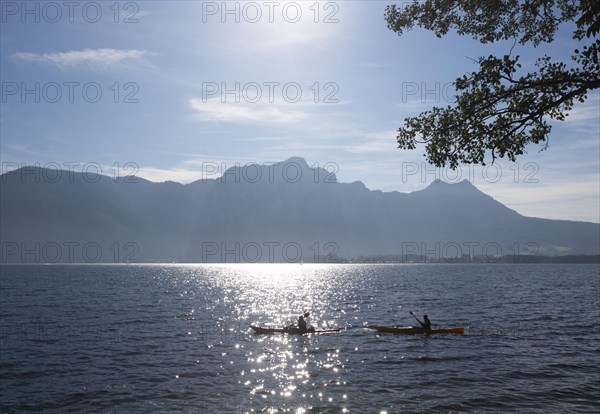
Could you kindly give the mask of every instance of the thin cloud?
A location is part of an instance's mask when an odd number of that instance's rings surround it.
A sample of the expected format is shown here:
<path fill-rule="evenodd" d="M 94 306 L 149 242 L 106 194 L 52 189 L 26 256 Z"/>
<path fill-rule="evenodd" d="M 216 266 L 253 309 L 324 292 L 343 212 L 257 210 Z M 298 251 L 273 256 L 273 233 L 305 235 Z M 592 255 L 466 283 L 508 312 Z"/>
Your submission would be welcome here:
<path fill-rule="evenodd" d="M 600 219 L 598 204 L 600 194 L 598 190 L 598 175 L 589 175 L 576 182 L 564 180 L 559 178 L 555 180 L 546 180 L 546 184 L 530 185 L 524 184 L 520 186 L 507 184 L 501 185 L 481 185 L 480 189 L 510 208 L 514 209 L 524 216 L 563 220 L 578 220 L 599 223 Z"/>
<path fill-rule="evenodd" d="M 149 54 L 145 51 L 132 49 L 124 50 L 105 48 L 101 49 L 95 49 L 73 50 L 65 52 L 44 53 L 40 54 L 24 52 L 18 52 L 12 55 L 12 58 L 20 62 L 54 66 L 63 69 L 71 69 L 75 68 L 86 67 L 98 70 L 108 70 L 142 64 Z"/>
<path fill-rule="evenodd" d="M 145 167 L 140 169 L 140 170 L 136 175 L 147 180 L 154 182 L 158 182 L 173 181 L 178 183 L 187 184 L 202 178 L 202 171 L 198 171 L 197 169 L 175 168 L 165 168 Z M 210 178 L 216 178 L 211 176 Z"/>
<path fill-rule="evenodd" d="M 579 123 L 585 122 L 593 126 L 598 126 L 598 120 L 600 117 L 600 100 L 597 94 L 596 96 L 592 96 L 589 100 L 582 104 L 573 107 L 573 109 L 569 112 L 567 117 L 565 118 L 565 122 L 570 123 Z"/>
<path fill-rule="evenodd" d="M 397 148 L 396 139 L 396 130 L 381 130 L 379 131 L 368 131 L 359 134 L 356 138 L 360 138 L 359 143 L 358 141 L 353 145 L 347 145 L 343 147 L 347 152 L 354 153 L 374 153 L 389 154 L 389 152 Z"/>
<path fill-rule="evenodd" d="M 296 110 L 290 110 L 283 105 L 278 106 L 272 105 L 267 106 L 260 104 L 224 103 L 219 99 L 209 99 L 204 102 L 200 99 L 190 99 L 188 102 L 189 106 L 196 112 L 195 118 L 200 121 L 227 122 L 258 123 L 295 123 L 309 119 L 309 113 Z"/>

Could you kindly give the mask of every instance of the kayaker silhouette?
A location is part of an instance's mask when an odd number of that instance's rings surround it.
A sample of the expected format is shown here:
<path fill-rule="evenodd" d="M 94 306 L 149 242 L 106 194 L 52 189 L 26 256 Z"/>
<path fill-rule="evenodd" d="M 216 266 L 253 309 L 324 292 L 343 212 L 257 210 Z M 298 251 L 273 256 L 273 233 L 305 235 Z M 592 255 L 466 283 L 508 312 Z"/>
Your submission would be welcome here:
<path fill-rule="evenodd" d="M 306 333 L 307 331 L 307 324 L 305 320 L 303 315 L 300 315 L 298 319 L 298 326 L 301 334 Z"/>
<path fill-rule="evenodd" d="M 410 313 L 420 324 L 423 329 L 427 331 L 431 331 L 431 322 L 429 319 L 427 314 L 426 313 L 423 317 L 424 321 L 422 323 L 413 312 L 410 312 Z"/>
<path fill-rule="evenodd" d="M 430 331 L 431 329 L 431 322 L 429 319 L 427 314 L 426 313 L 423 317 L 424 321 L 421 325 L 425 330 Z"/>

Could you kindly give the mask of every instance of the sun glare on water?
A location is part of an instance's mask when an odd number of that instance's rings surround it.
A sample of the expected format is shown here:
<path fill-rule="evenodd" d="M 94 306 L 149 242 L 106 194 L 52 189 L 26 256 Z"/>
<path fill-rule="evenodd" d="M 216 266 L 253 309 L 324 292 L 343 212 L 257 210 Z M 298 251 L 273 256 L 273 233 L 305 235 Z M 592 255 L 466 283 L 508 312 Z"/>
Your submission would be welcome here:
<path fill-rule="evenodd" d="M 210 264 L 202 265 L 206 272 L 212 275 L 212 284 L 219 287 L 223 300 L 234 304 L 240 324 L 246 326 L 253 325 L 279 327 L 286 326 L 296 322 L 299 315 L 310 312 L 309 324 L 316 326 L 323 326 L 331 324 L 332 315 L 321 314 L 323 307 L 328 299 L 331 284 L 335 281 L 336 275 L 343 271 L 344 266 L 336 264 L 270 263 L 253 263 L 249 264 Z"/>
<path fill-rule="evenodd" d="M 266 286 L 279 289 L 292 286 L 301 283 L 308 283 L 319 274 L 328 270 L 333 265 L 329 264 L 308 263 L 310 264 L 298 263 L 246 263 L 242 264 L 220 264 L 216 266 L 228 268 L 228 272 L 241 275 L 245 278 L 252 280 L 257 285 L 262 286 Z"/>

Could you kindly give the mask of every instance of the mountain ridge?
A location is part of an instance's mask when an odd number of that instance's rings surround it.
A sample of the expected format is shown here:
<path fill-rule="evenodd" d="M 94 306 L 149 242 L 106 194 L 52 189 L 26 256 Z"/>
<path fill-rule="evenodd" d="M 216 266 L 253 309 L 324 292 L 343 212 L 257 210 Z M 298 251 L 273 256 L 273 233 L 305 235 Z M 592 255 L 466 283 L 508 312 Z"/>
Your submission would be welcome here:
<path fill-rule="evenodd" d="M 434 182 L 424 189 L 409 193 L 370 190 L 362 182 L 340 183 L 333 172 L 325 168 L 311 168 L 303 158 L 293 157 L 280 163 L 232 167 L 220 177 L 204 178 L 185 184 L 169 181 L 157 183 L 143 179 L 116 180 L 107 176 L 92 176 L 71 172 L 51 182 L 42 177 L 56 177 L 56 171 L 46 171 L 39 167 L 26 167 L 0 175 L 2 262 L 44 261 L 44 246 L 61 246 L 61 262 L 66 255 L 64 243 L 97 244 L 102 249 L 101 261 L 122 261 L 126 258 L 147 261 L 217 262 L 319 261 L 325 257 L 329 259 L 388 254 L 428 252 L 438 256 L 484 253 L 494 255 L 514 250 L 543 254 L 598 254 L 600 225 L 593 223 L 525 217 L 482 192 L 466 180 L 456 183 Z M 91 255 L 81 251 L 78 258 L 83 259 Z M 40 251 L 27 254 L 27 249 L 35 251 L 36 242 Z"/>

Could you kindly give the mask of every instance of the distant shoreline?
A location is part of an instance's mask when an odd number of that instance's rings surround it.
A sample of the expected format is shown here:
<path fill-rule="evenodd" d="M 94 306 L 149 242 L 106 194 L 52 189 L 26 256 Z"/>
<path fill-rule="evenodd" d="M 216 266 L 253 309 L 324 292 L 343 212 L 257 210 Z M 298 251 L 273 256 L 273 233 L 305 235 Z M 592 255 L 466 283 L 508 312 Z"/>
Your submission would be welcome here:
<path fill-rule="evenodd" d="M 362 263 L 429 263 L 450 264 L 454 263 L 463 264 L 505 264 L 509 263 L 522 264 L 534 264 L 538 263 L 557 264 L 600 264 L 600 255 L 574 255 L 554 256 L 532 255 L 507 255 L 499 257 L 488 257 L 478 256 L 470 257 L 466 255 L 459 258 L 445 258 L 427 257 L 418 255 L 410 256 L 403 256 L 386 255 L 382 256 L 368 256 L 349 261 L 351 262 Z"/>

